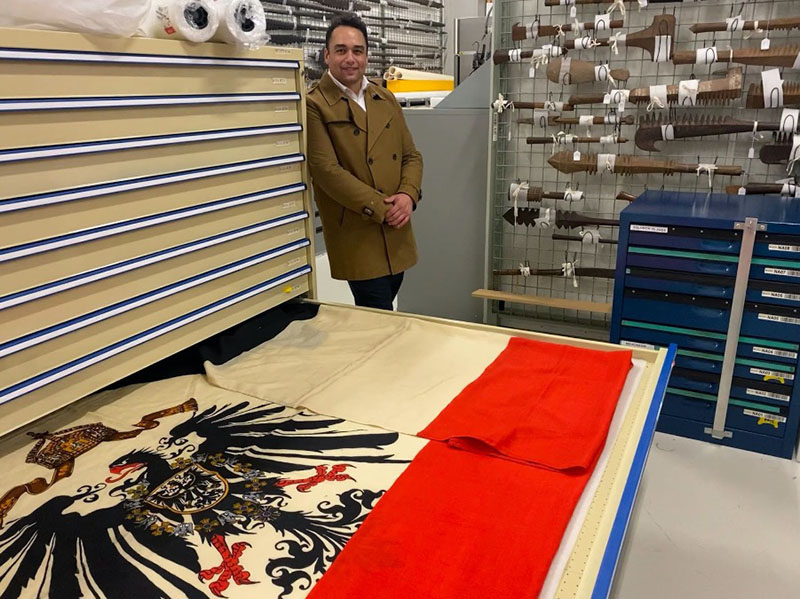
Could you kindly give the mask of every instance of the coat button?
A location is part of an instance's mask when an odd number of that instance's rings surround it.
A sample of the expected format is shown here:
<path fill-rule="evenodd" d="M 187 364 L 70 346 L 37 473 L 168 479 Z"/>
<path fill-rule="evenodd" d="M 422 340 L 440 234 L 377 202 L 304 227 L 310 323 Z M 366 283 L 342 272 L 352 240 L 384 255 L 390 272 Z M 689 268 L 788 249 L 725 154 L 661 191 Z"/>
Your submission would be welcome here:
<path fill-rule="evenodd" d="M 354 135 L 357 136 L 360 134 L 360 130 L 357 128 L 355 128 L 354 131 Z"/>
<path fill-rule="evenodd" d="M 392 155 L 392 159 L 395 160 L 397 160 L 397 155 L 396 153 Z"/>
<path fill-rule="evenodd" d="M 372 157 L 371 156 L 368 160 L 368 164 L 371 165 L 372 165 L 374 161 Z"/>
<path fill-rule="evenodd" d="M 367 207 L 364 207 L 362 211 L 365 215 L 370 216 L 370 217 L 373 216 L 374 212 L 373 210 Z"/>

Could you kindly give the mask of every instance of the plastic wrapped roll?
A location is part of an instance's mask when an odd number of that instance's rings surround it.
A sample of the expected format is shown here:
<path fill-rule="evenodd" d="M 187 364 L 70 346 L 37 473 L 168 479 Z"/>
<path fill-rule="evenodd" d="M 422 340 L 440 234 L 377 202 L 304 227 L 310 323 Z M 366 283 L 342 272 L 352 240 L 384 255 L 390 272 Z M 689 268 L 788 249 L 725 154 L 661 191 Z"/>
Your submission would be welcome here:
<path fill-rule="evenodd" d="M 123 36 L 128 37 L 134 35 L 148 13 L 149 3 L 144 0 L 73 0 L 55 3 L 50 0 L 3 0 L 0 6 L 0 27 L 7 27 L 67 31 L 82 33 Z"/>
<path fill-rule="evenodd" d="M 216 0 L 214 4 L 219 18 L 219 27 L 211 40 L 237 45 L 243 45 L 251 47 L 264 45 L 268 38 L 266 31 L 266 16 L 261 2 L 257 0 Z"/>
<path fill-rule="evenodd" d="M 153 0 L 150 5 L 150 9 L 144 21 L 137 32 L 137 36 L 183 40 L 194 42 L 205 42 L 210 40 L 217 31 L 219 24 L 219 15 L 212 0 Z"/>
<path fill-rule="evenodd" d="M 415 70 L 392 66 L 387 71 L 392 79 L 399 80 L 404 80 L 408 79 L 413 80 L 453 80 L 452 76 Z"/>

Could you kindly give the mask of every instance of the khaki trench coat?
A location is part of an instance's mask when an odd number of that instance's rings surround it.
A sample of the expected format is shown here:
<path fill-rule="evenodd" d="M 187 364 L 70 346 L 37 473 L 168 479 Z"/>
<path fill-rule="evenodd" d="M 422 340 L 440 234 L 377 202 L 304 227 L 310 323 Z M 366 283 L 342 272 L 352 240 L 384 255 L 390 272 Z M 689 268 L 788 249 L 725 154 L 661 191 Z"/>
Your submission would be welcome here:
<path fill-rule="evenodd" d="M 405 271 L 417 262 L 417 249 L 410 222 L 398 230 L 384 223 L 384 217 L 391 205 L 383 203 L 386 197 L 402 192 L 410 195 L 415 204 L 419 201 L 422 176 L 422 157 L 415 147 L 399 105 L 391 92 L 370 82 L 365 91 L 366 115 L 354 101 L 348 99 L 326 73 L 321 80 L 307 95 L 308 161 L 316 201 L 320 215 L 333 278 L 347 280 L 365 280 Z"/>

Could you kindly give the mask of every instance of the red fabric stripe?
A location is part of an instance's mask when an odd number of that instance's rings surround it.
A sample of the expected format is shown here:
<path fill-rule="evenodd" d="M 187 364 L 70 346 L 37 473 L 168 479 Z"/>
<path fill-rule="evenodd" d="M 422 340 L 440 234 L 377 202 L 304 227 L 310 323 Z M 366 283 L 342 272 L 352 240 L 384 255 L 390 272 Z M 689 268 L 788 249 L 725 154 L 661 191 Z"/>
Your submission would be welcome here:
<path fill-rule="evenodd" d="M 453 449 L 439 442 L 429 442 L 381 500 L 309 595 L 309 599 L 532 599 L 537 597 L 574 507 L 589 476 L 589 470 L 556 471 Z"/>
<path fill-rule="evenodd" d="M 624 382 L 630 367 L 631 352 L 599 352 L 514 338 L 484 374 L 471 384 L 420 434 L 447 442 L 431 441 L 418 455 L 381 500 L 310 594 L 310 599 L 488 599 L 536 598 L 574 509 L 600 453 Z"/>
<path fill-rule="evenodd" d="M 499 454 L 508 458 L 558 469 L 591 466 L 603 448 L 616 405 L 631 365 L 632 351 L 604 352 L 513 337 L 506 348 L 479 378 L 465 388 L 419 435 L 433 440 L 448 441 L 451 445 L 485 453 Z"/>

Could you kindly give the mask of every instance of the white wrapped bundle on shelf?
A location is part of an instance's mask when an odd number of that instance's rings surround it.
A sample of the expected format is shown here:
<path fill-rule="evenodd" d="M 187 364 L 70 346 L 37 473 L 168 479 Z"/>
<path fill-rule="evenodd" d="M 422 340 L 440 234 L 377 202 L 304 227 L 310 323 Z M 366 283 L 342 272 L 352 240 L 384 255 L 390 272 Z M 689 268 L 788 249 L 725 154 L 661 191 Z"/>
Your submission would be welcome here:
<path fill-rule="evenodd" d="M 435 80 L 452 81 L 454 77 L 447 75 L 415 70 L 392 66 L 387 71 L 383 79 L 390 80 Z"/>
<path fill-rule="evenodd" d="M 149 11 L 150 3 L 146 0 L 63 0 L 55 3 L 50 0 L 4 0 L 0 6 L 0 27 L 53 30 L 128 37 L 134 35 Z"/>
<path fill-rule="evenodd" d="M 262 46 L 269 40 L 266 31 L 266 18 L 263 6 L 259 0 L 215 0 L 214 5 L 219 18 L 219 27 L 211 40 L 253 48 Z"/>
<path fill-rule="evenodd" d="M 183 40 L 194 42 L 207 42 L 216 34 L 220 20 L 219 14 L 212 0 L 152 0 L 147 15 L 135 35 L 142 37 Z"/>

